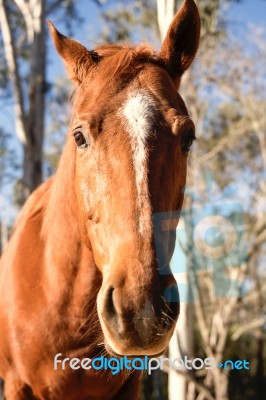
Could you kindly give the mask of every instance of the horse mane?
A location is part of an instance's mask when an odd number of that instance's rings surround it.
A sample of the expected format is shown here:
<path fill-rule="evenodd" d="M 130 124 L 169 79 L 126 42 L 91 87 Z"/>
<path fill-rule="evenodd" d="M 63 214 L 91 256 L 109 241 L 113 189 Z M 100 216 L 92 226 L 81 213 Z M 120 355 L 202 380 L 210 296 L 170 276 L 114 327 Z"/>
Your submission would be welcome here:
<path fill-rule="evenodd" d="M 67 237 L 78 234 L 77 220 L 75 215 L 76 199 L 74 186 L 75 168 L 75 158 L 73 153 L 76 149 L 71 144 L 71 139 L 67 134 L 67 139 L 64 150 L 63 150 L 57 170 L 53 179 L 53 183 L 50 187 L 49 196 L 43 222 L 42 231 L 42 236 L 48 238 L 52 236 L 59 238 Z M 68 225 L 71 221 L 71 230 Z M 52 230 L 54 235 L 50 235 Z M 72 249 L 68 249 L 69 253 Z"/>

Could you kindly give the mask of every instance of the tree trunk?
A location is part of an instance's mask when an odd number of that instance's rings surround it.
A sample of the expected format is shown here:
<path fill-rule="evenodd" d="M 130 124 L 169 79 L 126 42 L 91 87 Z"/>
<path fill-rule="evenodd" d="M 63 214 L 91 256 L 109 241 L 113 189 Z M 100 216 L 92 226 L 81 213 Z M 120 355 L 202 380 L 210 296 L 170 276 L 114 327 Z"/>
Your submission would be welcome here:
<path fill-rule="evenodd" d="M 157 0 L 157 18 L 160 35 L 161 36 L 161 40 L 163 41 L 166 35 L 169 26 L 172 21 L 175 14 L 175 0 Z"/>
<path fill-rule="evenodd" d="M 44 134 L 45 91 L 45 70 L 46 58 L 44 17 L 45 19 L 45 0 L 14 0 L 15 4 L 21 12 L 26 28 L 29 48 L 31 48 L 30 58 L 29 81 L 29 86 L 28 93 L 23 95 L 22 84 L 19 68 L 14 36 L 11 27 L 9 11 L 7 4 L 7 0 L 0 0 L 0 19 L 6 59 L 10 78 L 13 85 L 14 105 L 16 128 L 16 132 L 19 139 L 23 146 L 24 151 L 22 188 L 22 192 L 19 196 L 23 203 L 29 195 L 42 181 L 42 153 Z"/>
<path fill-rule="evenodd" d="M 215 399 L 218 400 L 228 400 L 228 376 L 224 373 L 221 372 L 217 369 L 213 371 L 214 384 L 215 394 Z"/>
<path fill-rule="evenodd" d="M 172 338 L 169 345 L 169 358 L 172 359 L 179 358 L 183 358 L 184 354 L 184 343 L 182 345 L 182 341 L 185 341 L 188 336 L 186 330 L 187 332 L 186 319 L 185 317 L 186 313 L 186 304 L 181 302 L 181 306 L 180 313 L 181 317 L 179 319 Z M 168 375 L 168 400 L 186 400 L 187 383 L 183 375 L 177 373 L 175 370 L 170 368 Z M 186 351 L 184 355 L 188 355 Z M 183 369 L 184 373 L 186 371 Z"/>
<path fill-rule="evenodd" d="M 8 225 L 4 219 L 0 220 L 0 236 L 1 234 L 0 241 L 0 255 L 1 255 L 8 241 L 9 233 L 9 229 Z"/>
<path fill-rule="evenodd" d="M 29 91 L 29 112 L 27 120 L 28 142 L 24 149 L 23 178 L 23 189 L 25 198 L 42 182 L 42 164 L 43 154 L 42 154 L 44 135 L 45 96 L 45 78 L 46 72 L 45 68 L 46 62 L 45 39 L 44 13 L 44 0 L 40 0 L 38 6 L 37 10 L 34 10 L 33 18 L 34 28 L 34 33 L 31 56 L 31 75 Z"/>

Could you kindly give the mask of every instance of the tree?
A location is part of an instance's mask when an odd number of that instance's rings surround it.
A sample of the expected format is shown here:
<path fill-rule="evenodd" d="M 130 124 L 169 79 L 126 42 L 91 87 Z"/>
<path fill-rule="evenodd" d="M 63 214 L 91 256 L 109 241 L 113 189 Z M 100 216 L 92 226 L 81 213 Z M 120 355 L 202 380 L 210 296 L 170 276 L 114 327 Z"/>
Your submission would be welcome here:
<path fill-rule="evenodd" d="M 0 73 L 4 79 L 8 75 L 12 85 L 12 93 L 14 105 L 14 115 L 16 123 L 16 133 L 23 148 L 23 169 L 21 203 L 23 203 L 28 196 L 42 181 L 43 146 L 44 138 L 45 104 L 45 98 L 49 87 L 46 77 L 46 33 L 45 20 L 51 13 L 55 13 L 58 8 L 65 10 L 66 22 L 70 23 L 72 16 L 76 17 L 75 0 L 60 1 L 56 0 L 0 0 L 0 9 L 1 39 L 3 43 L 7 70 L 3 69 Z"/>
<path fill-rule="evenodd" d="M 233 182 L 241 182 L 239 189 L 243 191 L 245 179 L 252 187 L 246 187 L 245 204 L 249 207 L 243 207 L 242 223 L 246 228 L 245 236 L 246 250 L 239 247 L 240 252 L 245 255 L 233 269 L 231 265 L 225 265 L 229 281 L 240 281 L 234 297 L 221 299 L 212 296 L 213 287 L 206 284 L 199 288 L 199 298 L 204 299 L 195 303 L 195 311 L 201 345 L 207 357 L 214 357 L 217 363 L 221 362 L 229 348 L 235 349 L 235 341 L 238 340 L 253 328 L 258 336 L 258 349 L 263 350 L 263 326 L 265 322 L 265 310 L 262 304 L 265 273 L 259 267 L 265 260 L 264 252 L 266 220 L 262 204 L 265 204 L 266 196 L 264 180 L 265 168 L 265 136 L 266 122 L 264 113 L 265 105 L 265 89 L 266 81 L 261 72 L 261 65 L 266 56 L 265 41 L 261 32 L 253 30 L 245 36 L 249 46 L 244 46 L 242 41 L 223 38 L 215 47 L 210 47 L 204 51 L 204 67 L 200 65 L 194 71 L 194 78 L 188 91 L 200 93 L 204 87 L 215 96 L 216 106 L 212 108 L 212 114 L 208 113 L 210 96 L 208 100 L 194 107 L 195 119 L 199 120 L 201 148 L 197 150 L 197 161 L 214 174 L 222 195 Z M 214 392 L 217 399 L 228 399 L 229 372 L 219 370 L 207 372 L 204 383 Z M 255 289 L 252 295 L 242 298 L 241 289 L 244 280 L 254 284 Z M 204 184 L 196 172 L 198 188 Z M 204 69 L 205 79 L 199 81 L 200 72 Z M 263 398 L 262 392 L 257 394 L 257 398 Z M 253 304 L 250 304 L 248 298 L 252 298 Z M 241 310 L 242 319 L 237 315 Z M 235 55 L 229 61 L 229 55 Z M 197 81 L 197 87 L 192 83 Z M 214 56 L 219 53 L 219 58 Z M 204 277 L 206 283 L 206 273 Z"/>

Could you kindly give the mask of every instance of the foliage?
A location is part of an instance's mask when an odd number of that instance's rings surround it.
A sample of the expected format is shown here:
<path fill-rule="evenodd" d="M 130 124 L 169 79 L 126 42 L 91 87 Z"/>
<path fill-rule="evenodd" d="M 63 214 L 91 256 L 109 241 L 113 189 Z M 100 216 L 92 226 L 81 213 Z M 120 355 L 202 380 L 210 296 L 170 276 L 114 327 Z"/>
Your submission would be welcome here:
<path fill-rule="evenodd" d="M 10 134 L 6 132 L 0 127 L 0 185 L 1 191 L 3 194 L 5 185 L 14 179 L 17 175 L 19 166 L 16 161 L 16 154 L 14 149 L 11 145 L 11 138 Z"/>

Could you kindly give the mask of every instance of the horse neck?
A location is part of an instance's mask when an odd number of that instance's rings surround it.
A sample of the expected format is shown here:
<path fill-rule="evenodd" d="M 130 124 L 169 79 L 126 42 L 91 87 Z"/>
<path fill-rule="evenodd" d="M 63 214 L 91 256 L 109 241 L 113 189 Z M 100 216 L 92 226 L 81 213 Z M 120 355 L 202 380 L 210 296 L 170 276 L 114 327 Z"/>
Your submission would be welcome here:
<path fill-rule="evenodd" d="M 77 211 L 77 200 L 75 194 L 75 149 L 68 140 L 60 161 L 59 166 L 52 185 L 43 224 L 43 234 L 45 242 L 45 270 L 46 278 L 50 292 L 49 297 L 56 299 L 60 302 L 71 302 L 73 308 L 78 306 L 75 302 L 83 302 L 82 297 L 96 297 L 98 285 L 94 283 L 100 281 L 98 271 L 94 262 L 93 255 L 82 243 L 78 224 Z"/>

